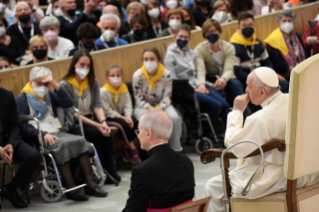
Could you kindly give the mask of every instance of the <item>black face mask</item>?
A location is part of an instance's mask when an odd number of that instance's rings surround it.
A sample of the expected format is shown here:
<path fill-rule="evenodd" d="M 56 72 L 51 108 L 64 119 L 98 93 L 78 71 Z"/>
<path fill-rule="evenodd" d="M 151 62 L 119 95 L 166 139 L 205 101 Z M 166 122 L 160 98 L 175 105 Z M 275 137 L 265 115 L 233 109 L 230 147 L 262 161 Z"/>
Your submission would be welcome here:
<path fill-rule="evenodd" d="M 188 21 L 184 21 L 184 23 L 190 26 L 191 26 L 191 20 L 186 20 Z"/>
<path fill-rule="evenodd" d="M 93 49 L 94 51 L 95 47 L 95 44 L 93 42 L 89 42 L 87 43 L 82 43 L 84 48 L 88 50 L 89 51 L 91 51 Z"/>
<path fill-rule="evenodd" d="M 30 19 L 30 15 L 25 15 L 27 14 L 19 16 L 19 18 L 18 18 L 20 22 L 24 24 L 28 22 Z"/>
<path fill-rule="evenodd" d="M 244 27 L 246 28 L 242 29 L 242 34 L 245 36 L 243 37 L 250 38 L 254 33 L 254 29 L 250 27 Z"/>
<path fill-rule="evenodd" d="M 198 1 L 197 4 L 198 5 L 202 7 L 204 7 L 208 6 L 210 2 L 208 1 Z"/>
<path fill-rule="evenodd" d="M 41 60 L 47 56 L 47 50 L 43 49 L 39 49 L 37 50 L 33 50 L 33 55 L 36 59 Z"/>
<path fill-rule="evenodd" d="M 134 33 L 133 31 L 134 37 L 139 38 L 141 38 L 141 40 L 144 34 L 145 29 L 144 31 L 144 29 L 137 29 L 139 30 L 135 30 Z"/>
<path fill-rule="evenodd" d="M 67 12 L 69 16 L 73 17 L 75 15 L 76 9 L 69 9 Z"/>

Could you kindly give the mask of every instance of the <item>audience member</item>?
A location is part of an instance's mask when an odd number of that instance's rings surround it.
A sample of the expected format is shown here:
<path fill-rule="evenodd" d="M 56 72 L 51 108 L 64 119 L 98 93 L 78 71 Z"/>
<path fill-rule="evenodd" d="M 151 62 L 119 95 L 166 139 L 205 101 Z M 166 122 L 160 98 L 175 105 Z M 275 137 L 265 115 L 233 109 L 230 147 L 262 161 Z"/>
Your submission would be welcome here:
<path fill-rule="evenodd" d="M 218 0 L 214 3 L 213 8 L 213 14 L 212 19 L 214 19 L 218 21 L 220 25 L 221 24 L 226 23 L 232 21 L 232 17 L 229 15 L 230 11 L 230 5 L 228 1 L 224 0 Z"/>
<path fill-rule="evenodd" d="M 75 201 L 86 201 L 90 197 L 85 194 L 98 197 L 104 197 L 108 194 L 101 190 L 95 182 L 93 178 L 91 170 L 89 154 L 92 154 L 93 150 L 89 143 L 81 136 L 71 135 L 58 129 L 62 126 L 54 125 L 52 120 L 59 120 L 56 109 L 57 107 L 68 108 L 73 107 L 73 100 L 69 95 L 52 77 L 52 73 L 48 68 L 35 66 L 30 73 L 30 80 L 22 90 L 20 95 L 16 99 L 19 115 L 26 115 L 34 117 L 38 119 L 44 144 L 44 150 L 45 154 L 51 153 L 54 157 L 56 163 L 59 167 L 67 189 L 77 186 L 73 180 L 70 170 L 69 160 L 73 159 L 77 159 L 83 172 L 84 178 L 87 184 L 86 190 L 86 194 L 80 189 L 67 193 L 67 197 Z M 38 137 L 38 125 L 32 122 L 30 123 L 23 123 L 19 125 L 24 135 Z M 49 85 L 53 87 L 56 92 L 49 91 Z"/>
<path fill-rule="evenodd" d="M 59 6 L 59 0 L 51 0 L 50 4 L 49 5 L 47 10 L 46 11 L 46 16 L 57 16 L 57 14 L 55 14 L 56 9 L 58 12 Z"/>
<path fill-rule="evenodd" d="M 119 14 L 119 16 L 122 23 L 123 20 L 123 22 L 128 20 L 127 15 L 127 13 L 125 9 L 121 4 L 121 0 L 108 0 L 108 5 L 112 5 L 116 7 L 117 7 Z"/>
<path fill-rule="evenodd" d="M 168 10 L 173 9 L 175 9 L 179 7 L 179 3 L 178 0 L 164 0 L 165 6 L 165 7 L 162 11 L 162 17 L 165 18 L 166 18 L 166 13 L 167 15 Z"/>
<path fill-rule="evenodd" d="M 31 18 L 31 10 L 29 6 L 26 2 L 22 1 L 22 2 L 17 3 L 14 10 L 16 14 L 15 15 L 16 18 L 18 18 L 18 22 L 8 27 L 6 34 L 12 36 L 16 36 L 18 39 L 20 43 L 20 47 L 22 51 L 26 54 L 32 54 L 30 53 L 32 52 L 28 51 L 29 41 L 34 35 L 40 35 L 41 33 L 40 29 L 39 28 L 39 23 L 35 22 L 32 23 Z"/>
<path fill-rule="evenodd" d="M 110 175 L 118 181 L 122 179 L 117 175 L 116 168 L 113 162 L 112 154 L 113 146 L 113 142 L 110 136 L 111 131 L 106 122 L 106 118 L 102 106 L 100 98 L 100 91 L 99 82 L 95 77 L 93 60 L 89 52 L 85 49 L 81 49 L 76 52 L 73 57 L 67 74 L 60 82 L 61 87 L 65 89 L 73 99 L 75 107 L 80 111 L 84 132 L 86 139 L 94 144 L 99 155 L 102 166 L 107 170 Z M 69 132 L 77 135 L 81 135 L 81 131 L 79 127 Z M 109 176 L 105 183 L 111 183 Z M 75 120 L 78 120 L 78 115 L 74 114 Z"/>
<path fill-rule="evenodd" d="M 188 8 L 184 7 L 180 7 L 181 10 L 183 14 L 184 18 L 184 23 L 189 25 L 191 28 L 191 30 L 200 29 L 201 27 L 195 25 L 195 21 L 193 16 L 191 12 Z"/>
<path fill-rule="evenodd" d="M 269 54 L 270 61 L 272 62 L 274 70 L 277 72 L 280 81 L 290 81 L 290 73 L 299 63 L 303 62 L 306 58 L 306 53 L 301 36 L 293 30 L 296 16 L 295 13 L 290 10 L 285 10 L 278 14 L 277 19 L 279 27 L 272 32 L 265 40 L 264 42 L 267 46 Z"/>
<path fill-rule="evenodd" d="M 44 13 L 42 9 L 37 6 L 39 5 L 35 5 L 35 1 L 37 0 L 18 0 L 18 2 L 23 1 L 24 1 L 29 4 L 29 5 L 31 9 L 33 14 L 34 14 L 34 18 L 35 18 L 37 22 L 40 22 L 43 17 L 44 17 Z"/>
<path fill-rule="evenodd" d="M 85 49 L 89 51 L 89 52 L 94 51 L 105 49 L 105 46 L 102 44 L 96 44 L 95 41 L 97 39 L 98 35 L 98 31 L 96 27 L 90 23 L 87 22 L 82 24 L 78 27 L 77 34 L 77 35 L 79 42 L 77 46 L 75 46 L 71 51 L 70 49 L 69 56 L 75 55 L 73 54 L 80 49 Z"/>
<path fill-rule="evenodd" d="M 10 17 L 14 16 L 13 10 L 12 12 L 9 7 L 8 7 L 10 3 L 10 0 L 0 0 L 0 15 L 6 19 Z"/>
<path fill-rule="evenodd" d="M 162 31 L 158 36 L 159 37 L 163 37 L 171 35 L 174 35 L 176 29 L 183 23 L 184 23 L 184 18 L 183 13 L 181 9 L 171 9 L 167 12 L 166 17 L 166 23 L 167 23 L 169 27 Z"/>
<path fill-rule="evenodd" d="M 25 53 L 24 49 L 22 49 L 19 40 L 13 35 L 6 35 L 6 33 L 8 25 L 6 20 L 4 17 L 0 17 L 0 55 L 9 58 L 12 62 L 13 64 L 18 65 L 19 65 L 19 63 L 20 57 L 24 55 Z"/>
<path fill-rule="evenodd" d="M 255 69 L 261 66 L 272 68 L 271 62 L 270 62 L 268 53 L 264 45 L 260 39 L 256 38 L 254 20 L 253 14 L 244 13 L 239 17 L 238 22 L 238 30 L 231 36 L 230 42 L 234 45 L 235 49 L 234 70 L 235 75 L 239 81 L 240 80 L 243 85 L 243 88 L 246 88 L 246 82 L 248 74 Z M 286 81 L 280 81 L 281 90 L 284 92 L 288 92 L 289 87 L 289 83 Z"/>
<path fill-rule="evenodd" d="M 106 74 L 106 81 L 107 81 L 100 91 L 102 105 L 109 124 L 115 126 L 120 126 L 124 131 L 121 135 L 127 143 L 120 151 L 124 161 L 128 163 L 132 161 L 133 165 L 141 162 L 138 151 L 134 144 L 134 141 L 136 137 L 134 132 L 137 128 L 138 122 L 133 116 L 133 108 L 130 94 L 127 87 L 125 83 L 122 82 L 123 78 L 123 69 L 116 65 L 112 65 L 107 69 Z"/>
<path fill-rule="evenodd" d="M 146 21 L 141 15 L 137 14 L 135 16 L 130 19 L 130 21 L 129 25 L 131 29 L 131 31 L 127 34 L 122 36 L 122 39 L 126 40 L 129 43 L 134 43 L 142 41 L 148 40 L 148 34 L 146 30 L 147 26 L 148 26 Z"/>
<path fill-rule="evenodd" d="M 195 20 L 196 25 L 200 27 L 202 27 L 203 24 L 206 20 L 211 18 L 213 13 L 213 9 L 212 4 L 210 0 L 194 0 L 194 7 L 195 7 L 192 11 L 193 16 Z"/>
<path fill-rule="evenodd" d="M 107 1 L 105 0 L 99 0 L 98 3 L 97 7 L 100 9 L 106 7 L 107 5 Z"/>
<path fill-rule="evenodd" d="M 155 47 L 151 47 L 144 50 L 142 57 L 143 61 L 143 66 L 139 69 L 133 74 L 133 86 L 135 101 L 136 102 L 134 112 L 135 117 L 139 120 L 146 111 L 151 110 L 158 108 L 166 112 L 172 120 L 173 124 L 173 131 L 169 140 L 169 143 L 172 149 L 178 152 L 182 151 L 182 147 L 180 142 L 180 138 L 182 131 L 182 121 L 174 108 L 171 104 L 172 80 L 170 71 L 165 68 L 160 62 L 160 57 L 159 52 Z"/>
<path fill-rule="evenodd" d="M 40 28 L 42 33 L 48 42 L 49 46 L 48 51 L 48 57 L 55 59 L 60 59 L 68 57 L 70 51 L 74 48 L 74 44 L 69 40 L 65 38 L 63 38 L 57 35 L 60 33 L 60 23 L 58 19 L 56 17 L 52 16 L 47 16 L 41 20 L 40 24 Z"/>
<path fill-rule="evenodd" d="M 284 0 L 267 0 L 267 6 L 263 6 L 261 12 L 262 16 L 263 15 L 270 13 L 271 13 L 282 10 L 290 9 L 289 5 L 286 3 L 284 3 Z"/>
<path fill-rule="evenodd" d="M 30 39 L 30 49 L 33 55 L 33 59 L 29 61 L 26 65 L 30 65 L 32 64 L 39 63 L 47 61 L 53 60 L 53 58 L 48 57 L 48 50 L 49 46 L 48 45 L 48 41 L 41 35 L 36 35 Z"/>
<path fill-rule="evenodd" d="M 128 43 L 128 42 L 122 39 L 117 37 L 120 29 L 121 23 L 119 17 L 113 14 L 103 14 L 100 19 L 101 23 L 101 27 L 102 35 L 95 42 L 96 45 L 103 45 L 106 49 L 129 44 Z"/>
<path fill-rule="evenodd" d="M 6 58 L 7 57 L 0 56 L 0 72 L 6 70 L 10 69 L 11 67 L 11 63 L 10 59 Z"/>
<path fill-rule="evenodd" d="M 240 15 L 246 13 L 248 13 L 254 16 L 262 14 L 261 13 L 262 4 L 257 0 L 233 0 L 231 6 L 232 12 L 231 10 L 232 16 L 232 18 L 235 20 L 239 19 Z"/>
<path fill-rule="evenodd" d="M 99 19 L 100 15 L 101 14 L 99 10 L 96 10 L 97 6 L 97 1 L 91 0 L 85 2 L 85 8 L 83 12 L 77 17 L 75 16 L 76 8 L 77 4 L 76 6 L 75 0 L 59 0 L 59 7 L 61 11 L 61 14 L 58 18 L 60 22 L 60 36 L 68 39 L 72 41 L 74 45 L 78 45 L 78 40 L 77 36 L 75 32 L 77 32 L 79 26 L 83 23 L 88 22 L 94 25 L 95 26 Z"/>
<path fill-rule="evenodd" d="M 17 192 L 18 187 L 22 191 L 28 189 L 29 183 L 34 173 L 38 168 L 41 162 L 41 156 L 39 152 L 34 148 L 27 144 L 19 138 L 20 136 L 20 130 L 18 120 L 17 108 L 13 93 L 2 88 L 0 88 L 0 121 L 1 125 L 0 138 L 0 158 L 7 164 L 11 165 L 13 161 L 17 162 L 21 165 L 13 178 L 10 183 L 6 184 L 1 190 L 1 194 L 3 198 L 8 199 L 14 207 L 19 208 L 25 208 L 29 205 L 23 201 Z"/>
<path fill-rule="evenodd" d="M 172 207 L 190 202 L 191 202 L 194 197 L 194 189 L 195 185 L 194 172 L 194 168 L 192 162 L 187 156 L 174 152 L 167 144 L 173 127 L 172 121 L 166 113 L 159 109 L 155 110 L 149 110 L 141 117 L 138 129 L 138 137 L 140 141 L 142 149 L 147 150 L 149 154 L 149 158 L 139 165 L 133 168 L 129 193 L 129 197 L 123 212 L 144 211 L 156 211 L 167 211 Z"/>
<path fill-rule="evenodd" d="M 145 5 L 147 13 L 149 24 L 147 28 L 148 33 L 148 37 L 151 39 L 155 38 L 164 30 L 169 26 L 163 21 L 162 22 L 162 17 L 161 13 L 160 4 L 155 0 L 148 0 Z"/>
<path fill-rule="evenodd" d="M 319 15 L 317 15 L 317 17 L 311 21 L 317 21 L 317 23 L 313 28 L 313 32 L 311 29 L 308 22 L 302 37 L 304 45 L 306 49 L 309 56 L 319 53 Z M 313 33 L 313 34 L 311 33 L 312 31 Z"/>
<path fill-rule="evenodd" d="M 121 37 L 126 34 L 129 33 L 130 29 L 129 24 L 130 19 L 137 14 L 139 14 L 146 18 L 145 8 L 144 5 L 138 2 L 132 2 L 128 4 L 126 9 L 127 13 L 128 20 L 124 22 L 122 22 L 122 30 L 119 35 Z"/>

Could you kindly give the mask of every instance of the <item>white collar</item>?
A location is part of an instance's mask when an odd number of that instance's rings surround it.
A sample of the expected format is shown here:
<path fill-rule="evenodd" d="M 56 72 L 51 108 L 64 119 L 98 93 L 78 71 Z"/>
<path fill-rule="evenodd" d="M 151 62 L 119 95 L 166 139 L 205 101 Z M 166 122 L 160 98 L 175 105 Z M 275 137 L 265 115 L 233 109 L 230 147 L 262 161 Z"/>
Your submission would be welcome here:
<path fill-rule="evenodd" d="M 276 98 L 283 93 L 280 91 L 279 91 L 273 95 L 265 100 L 263 100 L 265 101 L 261 103 L 261 107 L 263 108 L 269 104 Z"/>

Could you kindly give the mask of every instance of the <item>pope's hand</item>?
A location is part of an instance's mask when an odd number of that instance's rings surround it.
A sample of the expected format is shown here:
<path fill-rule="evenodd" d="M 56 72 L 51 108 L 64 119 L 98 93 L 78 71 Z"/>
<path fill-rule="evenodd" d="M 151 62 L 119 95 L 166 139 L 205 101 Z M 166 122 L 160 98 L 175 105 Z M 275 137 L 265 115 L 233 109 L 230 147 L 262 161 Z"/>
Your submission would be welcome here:
<path fill-rule="evenodd" d="M 249 98 L 248 94 L 244 94 L 244 95 L 237 96 L 234 101 L 234 105 L 233 110 L 239 110 L 243 112 L 246 108 L 249 102 Z"/>

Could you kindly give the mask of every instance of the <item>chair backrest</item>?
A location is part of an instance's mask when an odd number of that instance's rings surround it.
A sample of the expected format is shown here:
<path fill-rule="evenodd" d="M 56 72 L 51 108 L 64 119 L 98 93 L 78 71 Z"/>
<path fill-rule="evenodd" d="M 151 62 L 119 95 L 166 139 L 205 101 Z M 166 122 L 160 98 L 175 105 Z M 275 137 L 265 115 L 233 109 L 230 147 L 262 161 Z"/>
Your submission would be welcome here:
<path fill-rule="evenodd" d="M 286 131 L 286 149 L 284 162 L 284 169 L 285 177 L 290 180 L 293 180 L 306 175 L 317 172 L 319 171 L 319 160 L 315 159 L 319 151 L 319 113 L 318 109 L 319 101 L 319 96 L 317 92 L 319 89 L 319 73 L 318 69 L 319 65 L 319 55 L 316 55 L 299 64 L 291 73 L 289 93 L 289 102 L 288 117 Z"/>
<path fill-rule="evenodd" d="M 195 201 L 193 201 L 193 202 L 178 206 L 170 209 L 169 212 L 206 212 L 208 207 L 209 202 L 211 198 L 211 196 Z"/>

